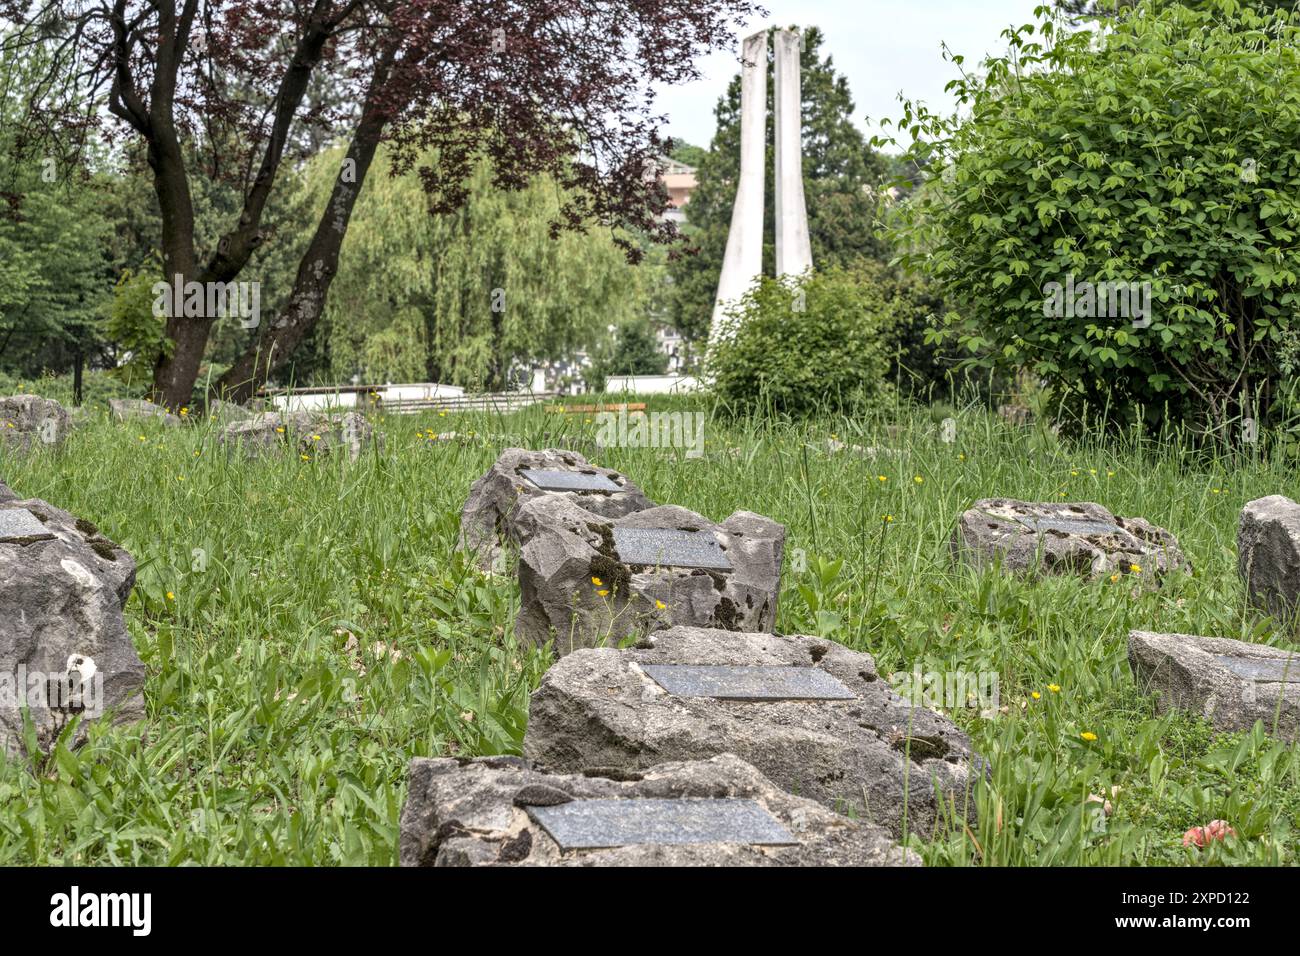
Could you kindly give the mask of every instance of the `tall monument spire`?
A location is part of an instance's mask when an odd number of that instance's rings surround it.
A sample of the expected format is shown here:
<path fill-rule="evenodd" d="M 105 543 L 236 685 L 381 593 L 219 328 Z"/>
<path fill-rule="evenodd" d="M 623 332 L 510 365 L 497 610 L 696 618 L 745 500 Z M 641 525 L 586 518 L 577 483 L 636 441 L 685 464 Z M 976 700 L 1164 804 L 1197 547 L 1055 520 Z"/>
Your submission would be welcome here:
<path fill-rule="evenodd" d="M 745 38 L 742 43 L 740 148 L 740 170 L 736 197 L 712 317 L 711 338 L 716 338 L 726 309 L 745 294 L 762 271 L 762 248 L 765 195 L 767 32 L 763 31 Z"/>
<path fill-rule="evenodd" d="M 775 270 L 778 277 L 801 274 L 811 268 L 812 260 L 802 174 L 800 47 L 800 33 L 794 30 L 779 30 L 775 35 L 774 107 L 775 151 Z"/>
<path fill-rule="evenodd" d="M 745 38 L 742 43 L 740 150 L 740 175 L 712 317 L 711 341 L 717 340 L 726 311 L 744 295 L 762 273 L 762 250 L 765 194 L 767 30 Z M 775 35 L 775 67 L 774 94 L 776 275 L 799 275 L 813 267 L 802 174 L 800 34 L 794 30 L 776 30 Z"/>

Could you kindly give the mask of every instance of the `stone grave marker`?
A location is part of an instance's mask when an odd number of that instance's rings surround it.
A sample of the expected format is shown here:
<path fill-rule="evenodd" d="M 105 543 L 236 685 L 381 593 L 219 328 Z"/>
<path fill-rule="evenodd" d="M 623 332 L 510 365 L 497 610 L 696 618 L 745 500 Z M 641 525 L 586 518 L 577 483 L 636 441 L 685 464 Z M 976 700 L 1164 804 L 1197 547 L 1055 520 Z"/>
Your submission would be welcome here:
<path fill-rule="evenodd" d="M 1275 731 L 1286 740 L 1300 739 L 1300 652 L 1230 639 L 1180 634 L 1164 634 L 1134 630 L 1129 635 L 1128 656 L 1135 679 L 1144 691 L 1156 694 L 1157 711 L 1184 710 L 1207 717 L 1219 731 L 1248 731 L 1258 719 L 1270 733 Z"/>
<path fill-rule="evenodd" d="M 1238 570 L 1244 584 L 1248 603 L 1294 629 L 1300 622 L 1300 504 L 1279 494 L 1247 502 L 1240 515 L 1237 539 L 1238 549 Z"/>
<path fill-rule="evenodd" d="M 10 675 L 27 674 L 25 685 L 18 693 L 0 694 L 0 751 L 13 758 L 25 751 L 25 723 L 29 718 L 39 746 L 48 750 L 75 714 L 84 718 L 71 744 L 84 743 L 89 722 L 105 717 L 120 723 L 144 718 L 144 705 L 141 693 L 146 673 L 126 628 L 122 611 L 134 585 L 136 566 L 130 554 L 102 535 L 94 525 L 37 498 L 0 503 L 0 662 Z M 46 692 L 32 696 L 32 678 L 42 681 Z M 51 695 L 50 690 L 66 690 L 69 696 Z"/>
<path fill-rule="evenodd" d="M 961 515 L 949 545 L 954 560 L 969 562 L 979 568 L 996 565 L 1013 574 L 1072 574 L 1093 578 L 1117 574 L 1131 575 L 1139 582 L 1154 583 L 1168 571 L 1192 569 L 1173 535 L 1141 518 L 1118 517 L 1099 504 L 1089 502 L 1069 503 L 1039 503 L 1000 498 L 979 500 Z"/>
<path fill-rule="evenodd" d="M 55 538 L 54 534 L 28 510 L 20 508 L 0 509 L 0 542 L 11 543 L 24 543 L 32 541 Z"/>
<path fill-rule="evenodd" d="M 853 700 L 856 695 L 826 671 L 813 667 L 696 665 L 660 664 L 643 664 L 641 669 L 672 696 L 679 697 L 703 697 L 726 700 Z"/>
<path fill-rule="evenodd" d="M 814 637 L 674 627 L 626 650 L 610 647 L 579 650 L 554 663 L 531 698 L 523 752 L 537 769 L 558 773 L 594 772 L 602 767 L 635 773 L 664 760 L 700 760 L 730 753 L 752 764 L 782 789 L 813 799 L 827 808 L 883 826 L 896 838 L 902 837 L 905 805 L 908 830 L 928 836 L 949 805 L 974 822 L 974 784 L 985 767 L 964 733 L 949 719 L 901 698 L 878 673 L 872 656 Z"/>
<path fill-rule="evenodd" d="M 656 630 L 676 625 L 743 631 L 769 631 L 775 624 L 784 546 L 784 526 L 751 512 L 737 512 L 720 524 L 678 506 L 657 506 L 619 518 L 601 519 L 566 495 L 542 494 L 524 503 L 512 523 L 523 544 L 518 565 L 521 601 L 514 631 L 522 643 L 539 646 L 553 640 L 556 653 L 643 637 Z"/>
<path fill-rule="evenodd" d="M 469 760 L 417 758 L 410 762 L 409 783 L 399 825 L 399 861 L 402 866 L 841 866 L 919 866 L 920 857 L 898 845 L 881 827 L 837 813 L 811 800 L 785 792 L 747 762 L 729 753 L 705 760 L 664 762 L 638 772 L 545 773 L 517 757 L 488 757 Z"/>
<path fill-rule="evenodd" d="M 505 548 L 522 548 L 533 529 L 521 523 L 520 517 L 525 505 L 535 499 L 555 496 L 570 502 L 587 515 L 586 520 L 618 518 L 655 506 L 635 484 L 617 471 L 592 465 L 578 452 L 560 449 L 534 451 L 518 448 L 506 448 L 486 473 L 474 481 L 461 513 L 459 547 L 474 554 L 479 566 L 485 569 L 504 566 Z"/>
<path fill-rule="evenodd" d="M 0 398 L 0 443 L 10 449 L 23 452 L 38 448 L 60 448 L 72 428 L 71 416 L 59 402 L 34 395 L 25 394 Z"/>
<path fill-rule="evenodd" d="M 660 528 L 630 528 L 614 527 L 613 532 L 614 548 L 623 564 L 631 565 L 731 570 L 732 566 L 712 535 L 704 531 L 689 531 Z"/>
<path fill-rule="evenodd" d="M 759 845 L 794 845 L 798 843 L 783 826 L 755 801 L 744 799 L 601 799 L 574 800 L 557 806 L 529 807 L 528 812 L 564 850 L 606 848 L 642 845 L 661 845 L 666 846 L 707 843 Z"/>
<path fill-rule="evenodd" d="M 619 493 L 624 489 L 616 484 L 608 477 L 596 472 L 572 471 L 549 469 L 521 469 L 520 474 L 539 489 L 546 491 L 563 491 Z"/>

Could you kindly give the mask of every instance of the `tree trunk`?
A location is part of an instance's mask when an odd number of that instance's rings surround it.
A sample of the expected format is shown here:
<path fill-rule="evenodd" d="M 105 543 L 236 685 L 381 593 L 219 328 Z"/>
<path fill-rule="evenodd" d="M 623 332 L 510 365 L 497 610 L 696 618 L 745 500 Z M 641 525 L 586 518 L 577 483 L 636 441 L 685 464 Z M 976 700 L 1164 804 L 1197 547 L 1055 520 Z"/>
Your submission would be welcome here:
<path fill-rule="evenodd" d="M 263 326 L 257 342 L 244 351 L 231 367 L 213 386 L 214 395 L 232 402 L 245 403 L 254 396 L 274 370 L 289 360 L 298 345 L 320 319 L 331 283 L 337 271 L 339 253 L 358 194 L 374 158 L 389 114 L 377 101 L 392 64 L 392 52 L 381 58 L 375 70 L 361 117 L 339 175 L 336 179 L 327 205 L 300 265 L 286 308 L 273 324 Z"/>

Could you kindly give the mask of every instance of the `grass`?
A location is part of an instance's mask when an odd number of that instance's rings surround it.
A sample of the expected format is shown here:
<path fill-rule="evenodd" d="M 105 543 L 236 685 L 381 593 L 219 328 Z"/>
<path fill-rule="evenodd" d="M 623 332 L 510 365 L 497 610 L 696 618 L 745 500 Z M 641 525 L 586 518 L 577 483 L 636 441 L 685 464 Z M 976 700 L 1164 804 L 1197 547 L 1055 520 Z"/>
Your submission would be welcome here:
<path fill-rule="evenodd" d="M 501 419 L 489 415 L 385 419 L 386 449 L 352 464 L 336 460 L 245 463 L 216 450 L 209 425 L 178 430 L 94 420 L 76 430 L 61 454 L 0 459 L 0 476 L 21 495 L 43 498 L 91 520 L 138 558 L 140 579 L 127 609 L 128 626 L 148 670 L 146 722 L 134 728 L 94 728 L 86 746 L 0 766 L 0 864 L 393 864 L 407 760 L 414 755 L 518 753 L 526 723 L 528 696 L 551 661 L 548 652 L 522 651 L 511 638 L 518 591 L 512 577 L 479 574 L 453 551 L 460 509 L 471 483 L 504 447 L 487 436 L 509 434 L 528 445 L 573 444 L 594 438 L 595 424 L 534 409 Z M 1244 610 L 1233 545 L 1240 505 L 1268 493 L 1300 497 L 1300 479 L 1289 461 L 1196 453 L 1181 443 L 1124 435 L 1061 442 L 1039 429 L 1011 429 L 975 409 L 959 413 L 955 442 L 946 444 L 928 413 L 898 413 L 887 422 L 827 419 L 807 426 L 709 420 L 705 457 L 688 459 L 670 449 L 609 448 L 598 463 L 627 471 L 656 501 L 679 504 L 718 520 L 743 507 L 782 520 L 790 532 L 778 630 L 826 636 L 875 655 L 880 671 L 997 672 L 1004 712 L 990 719 L 967 707 L 951 713 L 994 765 L 992 778 L 978 790 L 979 825 L 951 828 L 915 845 L 929 865 L 1294 864 L 1300 815 L 1300 757 L 1264 730 L 1221 737 L 1196 717 L 1157 714 L 1135 686 L 1125 655 L 1129 628 L 1198 633 L 1287 645 L 1287 638 Z M 1176 533 L 1196 572 L 1154 589 L 1121 580 L 1023 579 L 952 568 L 946 544 L 959 512 L 978 497 L 1100 501 L 1119 514 L 1144 516 Z M 1239 837 L 1200 852 L 1181 847 L 1185 828 L 1228 819 Z M 807 447 L 831 437 L 901 452 L 872 460 Z M 430 441 L 427 434 L 452 429 L 477 435 L 466 444 Z M 1086 798 L 1118 788 L 1110 817 Z"/>

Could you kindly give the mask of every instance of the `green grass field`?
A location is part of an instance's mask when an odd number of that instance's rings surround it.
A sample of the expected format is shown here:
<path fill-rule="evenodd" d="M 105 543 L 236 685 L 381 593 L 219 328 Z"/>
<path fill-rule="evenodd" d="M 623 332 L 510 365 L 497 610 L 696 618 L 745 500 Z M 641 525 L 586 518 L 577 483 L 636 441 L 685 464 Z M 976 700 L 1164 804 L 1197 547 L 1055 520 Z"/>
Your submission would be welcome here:
<path fill-rule="evenodd" d="M 407 760 L 416 755 L 518 753 L 527 719 L 528 695 L 550 663 L 548 654 L 517 649 L 511 634 L 518 593 L 513 575 L 482 575 L 454 552 L 459 512 L 472 480 L 486 470 L 510 434 L 533 446 L 590 443 L 595 424 L 534 409 L 501 419 L 486 415 L 382 419 L 386 448 L 351 465 L 340 460 L 245 462 L 216 450 L 210 425 L 175 430 L 94 420 L 76 430 L 60 455 L 0 459 L 0 477 L 22 496 L 43 498 L 91 520 L 137 557 L 140 578 L 127 610 L 129 628 L 148 670 L 146 723 L 130 729 L 95 728 L 86 747 L 0 768 L 0 864 L 393 864 Z M 1286 637 L 1244 610 L 1234 545 L 1238 509 L 1251 498 L 1277 493 L 1300 497 L 1294 464 L 1200 454 L 1136 436 L 1067 442 L 972 411 L 959 413 L 955 443 L 944 443 L 928 413 L 871 423 L 830 419 L 805 427 L 710 420 L 703 459 L 664 449 L 609 449 L 595 460 L 628 473 L 656 502 L 681 504 L 718 521 L 741 507 L 770 515 L 790 530 L 778 630 L 829 637 L 876 656 L 880 671 L 997 671 L 1004 713 L 988 718 L 967 707 L 952 713 L 995 769 L 978 794 L 979 822 L 914 844 L 929 865 L 1178 864 L 1283 864 L 1296 862 L 1300 811 L 1300 756 L 1264 732 L 1222 737 L 1191 716 L 1158 716 L 1136 688 L 1125 657 L 1129 628 L 1180 631 L 1286 645 Z M 946 544 L 958 514 L 974 499 L 997 495 L 1037 500 L 1098 501 L 1119 514 L 1143 516 L 1177 534 L 1196 571 L 1153 590 L 1121 580 L 1021 579 L 952 568 Z M 1239 837 L 1200 851 L 1182 848 L 1185 828 L 1228 819 Z M 831 437 L 901 452 L 872 460 L 808 448 Z M 453 429 L 476 436 L 467 444 L 430 441 L 428 434 Z M 1112 815 L 1085 800 L 1116 788 Z M 793 569 L 795 548 L 806 552 L 806 571 Z"/>

